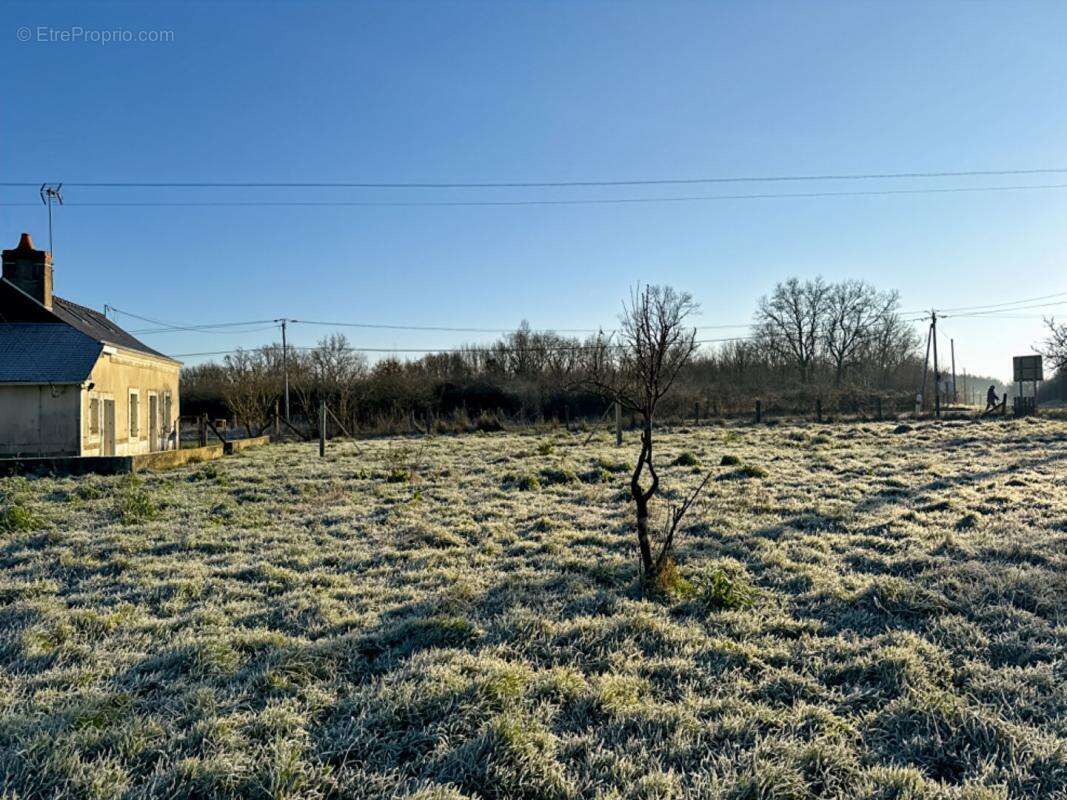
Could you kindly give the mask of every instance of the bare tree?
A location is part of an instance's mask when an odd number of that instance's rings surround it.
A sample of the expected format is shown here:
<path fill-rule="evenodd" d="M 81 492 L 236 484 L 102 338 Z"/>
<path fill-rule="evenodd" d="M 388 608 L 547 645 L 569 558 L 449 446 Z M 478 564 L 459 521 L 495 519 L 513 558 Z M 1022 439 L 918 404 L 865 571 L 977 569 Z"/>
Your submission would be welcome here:
<path fill-rule="evenodd" d="M 308 354 L 308 366 L 322 398 L 329 398 L 337 417 L 343 420 L 350 420 L 352 398 L 358 381 L 367 375 L 368 369 L 366 357 L 361 353 L 354 352 L 345 335 L 335 333 L 321 339 L 316 348 Z"/>
<path fill-rule="evenodd" d="M 824 340 L 826 351 L 834 369 L 834 386 L 840 386 L 844 377 L 846 369 L 859 361 L 867 350 L 879 321 L 894 310 L 898 303 L 897 293 L 882 293 L 866 282 L 857 280 L 846 280 L 829 287 L 825 300 Z"/>
<path fill-rule="evenodd" d="M 897 291 L 886 293 L 887 301 L 883 305 L 873 326 L 861 357 L 871 375 L 875 377 L 879 386 L 884 389 L 889 386 L 891 377 L 903 366 L 908 364 L 910 359 L 916 358 L 920 340 L 913 327 L 902 318 L 899 312 L 899 296 Z"/>
<path fill-rule="evenodd" d="M 250 427 L 256 425 L 261 433 L 269 424 L 274 402 L 278 394 L 277 372 L 272 369 L 270 347 L 254 351 L 240 349 L 225 357 L 222 388 L 225 401 L 232 412 Z"/>
<path fill-rule="evenodd" d="M 796 277 L 778 284 L 770 297 L 761 298 L 756 316 L 756 336 L 774 353 L 794 364 L 801 382 L 808 382 L 819 354 L 821 336 L 825 328 L 825 317 L 829 288 L 821 277 L 801 283 Z"/>
<path fill-rule="evenodd" d="M 1049 318 L 1044 320 L 1048 330 L 1048 338 L 1044 341 L 1041 353 L 1049 358 L 1053 363 L 1057 371 L 1067 368 L 1067 324 L 1057 324 L 1054 318 Z"/>
<path fill-rule="evenodd" d="M 601 335 L 592 351 L 590 373 L 593 384 L 605 394 L 639 416 L 641 423 L 641 449 L 631 477 L 630 492 L 636 508 L 637 536 L 643 577 L 647 585 L 655 582 L 672 561 L 673 543 L 678 526 L 707 483 L 710 474 L 680 505 L 668 508 L 662 532 L 654 554 L 650 518 L 650 504 L 660 490 L 660 478 L 654 462 L 653 429 L 658 406 L 696 350 L 695 329 L 686 326 L 687 320 L 699 309 L 690 294 L 661 286 L 645 286 L 633 290 L 620 318 L 621 325 L 616 341 Z"/>

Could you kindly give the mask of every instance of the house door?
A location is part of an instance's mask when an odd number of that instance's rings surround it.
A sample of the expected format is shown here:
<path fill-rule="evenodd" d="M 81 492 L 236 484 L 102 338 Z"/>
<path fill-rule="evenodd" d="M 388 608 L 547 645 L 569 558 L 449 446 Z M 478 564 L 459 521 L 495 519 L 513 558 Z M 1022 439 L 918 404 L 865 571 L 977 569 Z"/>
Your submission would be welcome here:
<path fill-rule="evenodd" d="M 104 455 L 111 456 L 115 455 L 115 404 L 113 399 L 103 399 L 103 415 L 101 431 L 102 453 Z"/>
<path fill-rule="evenodd" d="M 150 451 L 156 451 L 160 449 L 159 442 L 159 420 L 158 395 L 149 395 L 149 443 Z"/>

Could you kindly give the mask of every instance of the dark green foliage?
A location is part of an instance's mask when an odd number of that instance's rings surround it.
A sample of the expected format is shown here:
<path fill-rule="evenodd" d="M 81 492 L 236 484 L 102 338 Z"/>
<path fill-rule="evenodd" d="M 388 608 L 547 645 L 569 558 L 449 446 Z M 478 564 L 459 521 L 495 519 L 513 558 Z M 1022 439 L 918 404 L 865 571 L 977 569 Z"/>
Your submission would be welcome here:
<path fill-rule="evenodd" d="M 768 472 L 763 468 L 758 466 L 745 464 L 741 466 L 737 469 L 719 476 L 716 480 L 736 480 L 741 479 L 764 478 L 768 476 Z"/>
<path fill-rule="evenodd" d="M 30 500 L 30 491 L 26 481 L 20 478 L 12 478 L 7 481 L 6 485 L 0 493 L 0 532 L 14 532 L 31 530 L 40 526 L 42 522 L 40 515 L 33 509 Z"/>
<path fill-rule="evenodd" d="M 534 491 L 540 488 L 541 484 L 539 477 L 537 475 L 526 473 L 509 473 L 504 476 L 503 482 L 504 488 L 513 488 L 522 491 Z"/>
<path fill-rule="evenodd" d="M 30 530 L 38 526 L 40 520 L 27 505 L 17 500 L 9 500 L 0 505 L 0 531 L 7 532 L 23 531 Z"/>
<path fill-rule="evenodd" d="M 671 463 L 674 466 L 699 466 L 700 463 L 698 458 L 693 453 L 685 451 L 676 456 Z"/>
<path fill-rule="evenodd" d="M 720 567 L 713 570 L 710 574 L 697 588 L 697 596 L 701 604 L 709 611 L 716 611 L 740 609 L 752 605 L 755 594 L 754 588 L 743 574 L 727 571 Z"/>
<path fill-rule="evenodd" d="M 632 471 L 632 466 L 628 463 L 624 461 L 611 459 L 603 456 L 599 456 L 594 460 L 594 464 L 599 468 L 610 473 L 620 473 Z"/>
<path fill-rule="evenodd" d="M 161 510 L 158 502 L 151 492 L 136 475 L 130 474 L 121 483 L 115 495 L 115 512 L 123 524 L 133 524 L 150 520 L 156 517 Z"/>
<path fill-rule="evenodd" d="M 565 484 L 576 482 L 579 479 L 573 470 L 565 466 L 559 467 L 547 467 L 543 468 L 539 471 L 539 475 L 541 484 L 547 486 Z"/>

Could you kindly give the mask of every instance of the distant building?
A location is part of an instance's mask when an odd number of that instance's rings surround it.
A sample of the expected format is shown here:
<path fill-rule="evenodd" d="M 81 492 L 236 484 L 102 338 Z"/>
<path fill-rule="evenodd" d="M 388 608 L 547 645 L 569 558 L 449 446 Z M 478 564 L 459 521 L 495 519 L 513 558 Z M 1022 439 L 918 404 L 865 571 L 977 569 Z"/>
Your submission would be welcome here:
<path fill-rule="evenodd" d="M 16 249 L 3 251 L 0 285 L 0 456 L 32 456 L 127 455 L 176 448 L 179 412 L 179 363 L 143 344 L 100 313 L 53 295 L 51 253 L 35 249 L 29 234 L 23 233 Z"/>

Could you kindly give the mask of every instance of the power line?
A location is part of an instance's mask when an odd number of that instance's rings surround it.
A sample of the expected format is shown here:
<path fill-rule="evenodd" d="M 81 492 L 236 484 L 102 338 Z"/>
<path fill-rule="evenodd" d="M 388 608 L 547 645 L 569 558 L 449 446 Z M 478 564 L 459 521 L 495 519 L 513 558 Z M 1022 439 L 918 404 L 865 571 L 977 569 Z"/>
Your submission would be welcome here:
<path fill-rule="evenodd" d="M 1067 168 L 889 172 L 753 176 L 726 176 L 682 178 L 597 180 L 477 182 L 340 182 L 330 181 L 308 182 L 198 182 L 130 181 L 65 182 L 66 186 L 85 188 L 220 188 L 313 189 L 336 188 L 377 189 L 468 189 L 600 187 L 739 183 L 919 179 L 962 177 L 980 177 L 1055 174 L 1067 174 Z M 0 182 L 1 187 L 26 187 L 39 185 L 40 181 L 28 182 Z"/>
<path fill-rule="evenodd" d="M 344 352 L 367 353 L 443 354 L 487 353 L 492 354 L 516 353 L 557 352 L 577 352 L 600 349 L 619 349 L 626 346 L 619 344 L 607 344 L 603 345 L 581 345 L 536 347 L 497 347 L 484 345 L 453 348 L 384 348 L 352 347 L 338 348 Z M 201 357 L 232 354 L 239 352 L 252 352 L 265 348 L 270 349 L 281 345 L 272 344 L 253 348 L 239 348 L 227 350 L 174 354 L 173 358 Z M 751 340 L 756 336 L 742 336 L 695 340 L 695 344 L 704 344 Z M 311 351 L 318 350 L 318 346 L 304 346 L 288 345 L 288 349 L 293 350 Z"/>
<path fill-rule="evenodd" d="M 517 327 L 505 328 L 475 328 L 459 327 L 402 325 L 321 321 L 303 320 L 292 320 L 293 323 L 322 326 L 370 329 L 400 330 L 442 332 L 497 333 L 513 333 L 517 331 Z M 601 329 L 577 328 L 544 328 L 538 330 L 562 333 L 595 333 Z"/>
<path fill-rule="evenodd" d="M 156 330 L 160 332 L 165 331 L 177 331 L 210 332 L 209 329 L 216 328 L 225 328 L 241 326 L 262 325 L 268 323 L 275 323 L 277 320 L 261 320 L 238 322 L 230 322 L 205 324 L 179 323 L 171 323 L 129 312 L 111 305 L 105 305 L 105 314 L 109 311 L 115 312 L 143 321 L 165 327 Z M 144 333 L 153 331 L 143 330 L 134 332 Z"/>
<path fill-rule="evenodd" d="M 1002 314 L 994 312 L 987 314 L 956 314 L 946 315 L 944 318 L 959 320 L 979 319 L 1028 320 L 1039 320 L 1045 318 L 1041 315 L 1020 315 Z M 1009 308 L 1007 311 L 1013 310 Z"/>
<path fill-rule="evenodd" d="M 517 332 L 517 327 L 484 328 L 478 327 L 429 326 L 351 322 L 324 321 L 288 318 L 287 323 L 331 327 L 346 327 L 366 329 L 400 330 L 430 332 L 490 333 L 508 334 Z M 169 323 L 129 312 L 109 305 L 107 309 L 141 320 L 163 326 L 159 328 L 137 330 L 130 333 L 148 334 L 185 331 L 211 333 L 212 329 L 275 323 L 267 327 L 275 327 L 279 320 L 262 320 L 239 322 L 207 323 Z M 613 329 L 601 328 L 565 328 L 546 327 L 531 330 L 543 332 L 566 333 L 586 333 L 609 332 Z M 721 330 L 750 327 L 750 323 L 722 325 L 694 326 L 698 330 Z"/>
<path fill-rule="evenodd" d="M 996 316 L 1002 312 L 1010 312 L 1040 308 L 1047 308 L 1058 307 L 1067 304 L 1067 300 L 1058 302 L 1014 306 L 1000 310 L 979 311 L 954 314 L 948 314 L 945 316 L 950 318 L 969 317 L 978 317 L 1001 318 Z"/>
<path fill-rule="evenodd" d="M 131 312 L 108 305 L 105 309 L 164 327 L 134 331 L 140 334 L 174 332 L 217 333 L 252 333 L 275 328 L 281 323 L 281 319 L 196 324 L 172 323 Z M 943 318 L 963 319 L 988 317 L 998 319 L 1033 319 L 1037 316 L 1009 316 L 1010 312 L 1067 305 L 1067 300 L 1057 302 L 1026 305 L 1032 301 L 1067 296 L 1067 291 L 983 306 L 958 307 L 959 313 L 942 314 Z M 549 351 L 578 351 L 595 348 L 599 345 L 564 345 L 544 347 L 517 348 L 500 345 L 478 346 L 477 345 L 449 348 L 345 347 L 344 351 L 367 353 L 439 353 L 443 354 L 481 352 L 502 353 L 532 350 Z M 367 329 L 510 334 L 516 332 L 517 328 L 493 328 L 408 325 L 310 320 L 286 318 L 285 323 L 332 327 L 347 327 Z M 758 336 L 749 335 L 697 340 L 697 344 L 704 344 L 751 340 Z M 236 349 L 176 354 L 176 357 L 201 357 L 232 354 L 242 350 Z M 910 312 L 900 314 L 901 321 L 914 323 L 930 319 L 927 313 Z M 607 332 L 604 328 L 541 329 L 564 333 L 586 333 Z M 751 323 L 726 325 L 696 326 L 700 330 L 707 330 L 751 327 Z M 289 346 L 299 350 L 313 350 L 317 348 L 308 346 Z M 990 309 L 985 311 L 968 311 L 964 309 Z"/>
<path fill-rule="evenodd" d="M 280 326 L 274 324 L 245 328 L 229 327 L 222 330 L 211 328 L 170 328 L 136 329 L 127 332 L 140 336 L 173 333 L 204 333 L 216 335 L 237 335 L 254 333 L 276 329 Z"/>
<path fill-rule="evenodd" d="M 1067 292 L 1059 292 L 1051 294 L 992 304 L 960 307 L 936 308 L 939 315 L 949 311 L 952 317 L 972 316 L 972 314 L 960 313 L 955 312 L 984 312 L 988 309 L 990 314 L 1000 312 L 992 309 L 999 309 L 1005 313 L 1028 308 L 1036 308 L 1053 306 L 1061 303 L 1053 303 L 1042 305 L 1023 306 L 1023 304 L 1054 298 L 1067 297 Z M 919 321 L 929 319 L 930 310 L 916 310 L 915 311 L 897 312 L 908 321 Z"/>
<path fill-rule="evenodd" d="M 300 201 L 291 200 L 269 201 L 229 201 L 67 202 L 64 207 L 137 207 L 142 208 L 165 207 L 420 207 L 505 207 L 642 204 L 699 202 L 770 199 L 800 199 L 875 196 L 922 195 L 1064 189 L 1067 183 L 1018 185 L 884 190 L 836 191 L 783 193 L 756 193 L 752 194 L 611 198 L 549 199 L 503 201 L 488 200 L 454 201 L 354 201 L 332 200 Z M 0 203 L 3 207 L 18 207 L 36 205 L 31 203 Z"/>
<path fill-rule="evenodd" d="M 1002 308 L 1006 306 L 1015 306 L 1023 303 L 1027 303 L 1067 296 L 1067 292 L 1058 292 L 1052 294 L 1006 302 L 984 305 L 964 307 L 948 308 L 943 310 L 948 312 L 969 311 L 988 309 Z M 1015 310 L 1013 309 L 1004 309 L 1007 310 Z"/>

